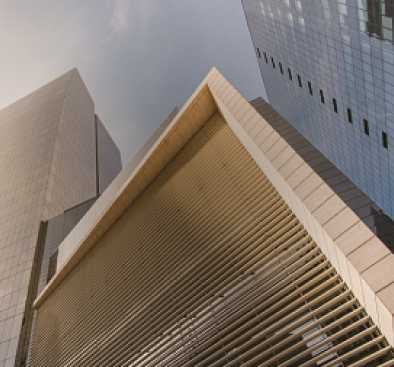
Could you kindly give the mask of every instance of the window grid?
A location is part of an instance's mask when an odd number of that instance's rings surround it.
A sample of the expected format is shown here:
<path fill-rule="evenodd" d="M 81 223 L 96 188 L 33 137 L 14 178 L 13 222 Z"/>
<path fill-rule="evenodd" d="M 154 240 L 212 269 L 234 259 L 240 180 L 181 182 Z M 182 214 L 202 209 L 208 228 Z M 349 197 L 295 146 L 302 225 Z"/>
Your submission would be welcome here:
<path fill-rule="evenodd" d="M 388 150 L 388 140 L 386 132 L 382 132 L 382 145 Z M 364 133 L 369 136 L 369 123 L 367 119 L 363 119 L 364 127 Z M 351 109 L 347 107 L 347 112 L 348 122 L 353 123 L 353 118 Z M 325 98 L 323 90 L 320 89 L 319 91 L 321 103 L 325 104 Z M 338 109 L 337 100 L 333 97 L 333 108 L 335 113 L 338 113 Z M 310 81 L 308 81 L 308 86 L 309 94 L 313 96 L 313 91 L 312 86 Z M 297 78 L 299 86 L 302 88 L 302 80 L 300 75 L 298 73 Z M 283 65 L 280 61 L 279 63 L 279 67 L 281 74 L 284 74 Z M 293 81 L 292 73 L 290 68 L 288 68 L 288 75 L 290 80 Z M 271 56 L 271 60 L 273 68 L 276 68 L 275 60 Z M 263 54 L 267 64 L 268 62 L 268 57 L 265 51 Z M 260 58 L 261 58 L 260 48 L 257 48 L 257 52 Z"/>

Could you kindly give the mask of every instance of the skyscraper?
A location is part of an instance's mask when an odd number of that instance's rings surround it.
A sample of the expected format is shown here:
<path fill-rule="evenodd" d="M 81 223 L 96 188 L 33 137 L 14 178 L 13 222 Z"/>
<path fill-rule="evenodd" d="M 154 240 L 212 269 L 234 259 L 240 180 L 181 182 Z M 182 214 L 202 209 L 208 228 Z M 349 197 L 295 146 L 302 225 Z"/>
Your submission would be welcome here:
<path fill-rule="evenodd" d="M 329 164 L 283 118 L 261 100 L 253 101 L 254 109 L 215 68 L 208 75 L 179 112 L 173 111 L 139 153 L 116 178 L 58 248 L 58 257 L 55 275 L 35 301 L 36 316 L 30 366 L 258 366 L 394 366 L 393 302 L 394 274 L 394 256 L 365 222 L 359 216 L 353 199 L 368 200 L 344 175 L 339 175 L 331 166 L 323 169 L 316 163 Z"/>
<path fill-rule="evenodd" d="M 394 1 L 387 0 L 243 0 L 243 6 L 269 99 L 270 104 L 358 186 L 393 219 L 394 213 L 394 56 L 393 33 L 393 17 Z"/>
<path fill-rule="evenodd" d="M 49 219 L 80 203 L 97 196 L 121 169 L 120 155 L 118 149 L 95 114 L 93 102 L 77 70 L 74 69 L 34 92 L 0 111 L 0 284 L 0 367 L 23 366 L 26 359 L 30 336 L 32 319 L 32 304 L 36 296 L 46 224 Z M 111 159 L 111 169 L 107 169 L 108 161 L 100 162 L 100 158 L 104 149 Z"/>

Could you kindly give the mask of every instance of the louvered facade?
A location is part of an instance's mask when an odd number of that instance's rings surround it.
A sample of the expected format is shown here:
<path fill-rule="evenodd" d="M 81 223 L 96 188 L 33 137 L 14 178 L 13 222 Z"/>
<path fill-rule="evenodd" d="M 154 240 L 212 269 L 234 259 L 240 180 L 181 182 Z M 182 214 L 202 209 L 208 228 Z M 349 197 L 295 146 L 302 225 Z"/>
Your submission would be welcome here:
<path fill-rule="evenodd" d="M 351 261 L 347 248 L 364 249 L 373 241 L 385 246 L 345 204 L 332 205 L 331 200 L 340 200 L 327 185 L 316 178 L 311 168 L 271 126 L 235 90 L 214 68 L 141 159 L 127 168 L 129 177 L 114 182 L 60 246 L 57 273 L 35 302 L 37 313 L 30 366 L 299 366 L 393 366 L 393 330 L 389 298 L 383 296 L 392 285 L 389 273 L 379 291 L 373 278 L 358 270 L 359 264 Z M 368 270 L 383 261 L 393 262 L 393 255 L 389 253 L 377 260 L 363 259 L 372 262 Z M 306 199 L 318 189 L 323 190 L 313 202 L 314 209 Z M 358 230 L 353 236 L 355 224 Z"/>

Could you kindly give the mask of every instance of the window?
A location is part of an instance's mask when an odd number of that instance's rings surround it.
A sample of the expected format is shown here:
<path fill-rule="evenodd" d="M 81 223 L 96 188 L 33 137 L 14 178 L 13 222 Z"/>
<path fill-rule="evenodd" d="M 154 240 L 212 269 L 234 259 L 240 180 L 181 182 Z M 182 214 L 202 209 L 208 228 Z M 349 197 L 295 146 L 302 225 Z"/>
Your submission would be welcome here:
<path fill-rule="evenodd" d="M 353 123 L 352 115 L 352 111 L 348 108 L 347 109 L 348 121 L 351 123 Z"/>
<path fill-rule="evenodd" d="M 334 110 L 337 114 L 338 113 L 337 102 L 335 98 L 333 98 L 333 104 Z"/>
<path fill-rule="evenodd" d="M 320 90 L 320 98 L 322 103 L 325 103 L 324 96 L 324 94 L 322 90 Z"/>
<path fill-rule="evenodd" d="M 281 62 L 279 62 L 279 66 L 281 74 L 284 74 L 283 69 Z"/>
<path fill-rule="evenodd" d="M 292 74 L 290 68 L 288 68 L 289 79 L 292 80 Z"/>
<path fill-rule="evenodd" d="M 308 80 L 308 86 L 310 95 L 313 95 L 312 87 L 310 82 Z"/>
<path fill-rule="evenodd" d="M 257 48 L 257 52 L 258 58 L 261 58 L 261 54 L 259 48 Z"/>
<path fill-rule="evenodd" d="M 388 137 L 386 132 L 382 132 L 382 143 L 384 148 L 388 149 Z"/>
<path fill-rule="evenodd" d="M 299 87 L 302 87 L 302 83 L 300 75 L 298 75 L 298 81 Z"/>
<path fill-rule="evenodd" d="M 369 122 L 365 119 L 363 120 L 364 124 L 364 131 L 366 135 L 369 135 Z"/>
<path fill-rule="evenodd" d="M 267 52 L 263 52 L 266 63 L 268 63 L 268 59 L 266 53 Z"/>
<path fill-rule="evenodd" d="M 272 62 L 273 68 L 276 68 L 275 63 L 273 58 L 271 56 L 271 60 Z"/>

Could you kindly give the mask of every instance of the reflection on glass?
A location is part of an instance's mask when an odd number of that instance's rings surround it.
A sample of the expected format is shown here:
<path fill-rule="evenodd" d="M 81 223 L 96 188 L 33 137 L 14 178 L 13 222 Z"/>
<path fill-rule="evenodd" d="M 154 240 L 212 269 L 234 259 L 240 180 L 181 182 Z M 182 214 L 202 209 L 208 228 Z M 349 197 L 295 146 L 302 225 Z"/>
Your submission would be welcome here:
<path fill-rule="evenodd" d="M 263 2 L 260 1 L 260 10 L 263 15 L 265 15 L 265 11 Z"/>
<path fill-rule="evenodd" d="M 293 21 L 292 14 L 290 13 L 288 13 L 287 16 L 290 26 L 294 27 L 293 26 Z"/>
<path fill-rule="evenodd" d="M 300 27 L 301 25 L 301 29 L 304 33 L 305 31 L 305 22 L 303 17 L 299 17 L 298 20 Z"/>
<path fill-rule="evenodd" d="M 394 0 L 243 0 L 243 3 L 250 3 L 250 12 L 255 11 L 261 21 L 252 23 L 250 27 L 254 42 L 266 52 L 268 58 L 273 57 L 278 67 L 274 70 L 269 59 L 269 67 L 260 60 L 261 68 L 272 105 L 297 128 L 301 131 L 366 192 L 378 202 L 389 215 L 394 215 L 394 190 L 390 184 L 394 179 L 392 167 L 394 149 L 388 129 L 394 129 L 394 41 L 393 32 Z M 379 162 L 379 168 L 374 168 L 381 183 L 375 187 L 374 176 L 367 177 L 366 172 L 371 169 L 374 162 Z M 371 139 L 365 140 L 363 121 L 364 117 L 369 123 Z M 382 147 L 382 132 L 388 132 L 388 151 Z M 299 88 L 297 75 L 301 76 L 303 83 L 307 88 L 301 93 L 293 88 Z M 307 81 L 312 83 L 316 98 L 309 98 Z M 334 97 L 338 103 L 338 115 L 334 111 L 332 103 Z M 347 108 L 351 109 L 353 125 L 349 125 Z M 266 17 L 260 14 L 260 2 L 264 3 Z M 329 135 L 333 143 L 330 147 L 322 137 Z M 279 62 L 281 61 L 285 77 L 281 77 Z M 327 116 L 325 110 L 320 110 L 324 104 L 329 107 Z M 268 5 L 274 15 L 274 19 L 270 18 L 268 11 Z M 317 93 L 321 90 L 325 92 L 323 98 Z M 335 130 L 331 131 L 329 126 L 335 126 Z M 389 196 L 391 201 L 381 199 Z M 338 125 L 338 120 L 343 121 L 343 125 Z M 362 142 L 370 142 L 368 146 Z"/>
<path fill-rule="evenodd" d="M 394 37 L 393 28 L 394 6 L 394 0 L 360 0 L 358 6 L 359 6 L 360 26 L 360 30 L 373 37 L 386 40 L 393 42 Z"/>

